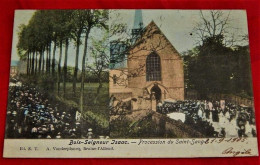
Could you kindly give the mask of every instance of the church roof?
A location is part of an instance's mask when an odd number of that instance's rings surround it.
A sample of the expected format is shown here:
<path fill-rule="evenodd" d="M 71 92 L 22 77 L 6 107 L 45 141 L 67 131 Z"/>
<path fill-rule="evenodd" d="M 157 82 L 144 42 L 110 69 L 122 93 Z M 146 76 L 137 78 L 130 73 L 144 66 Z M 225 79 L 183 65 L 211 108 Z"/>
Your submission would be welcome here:
<path fill-rule="evenodd" d="M 145 42 L 146 42 L 145 39 L 149 39 L 152 38 L 153 35 L 160 34 L 165 40 L 171 48 L 173 52 L 175 52 L 179 55 L 180 59 L 181 57 L 179 53 L 168 39 L 161 30 L 156 24 L 154 21 L 151 21 L 142 31 L 141 35 L 140 36 L 136 41 L 130 50 L 130 51 L 136 47 L 137 46 Z"/>

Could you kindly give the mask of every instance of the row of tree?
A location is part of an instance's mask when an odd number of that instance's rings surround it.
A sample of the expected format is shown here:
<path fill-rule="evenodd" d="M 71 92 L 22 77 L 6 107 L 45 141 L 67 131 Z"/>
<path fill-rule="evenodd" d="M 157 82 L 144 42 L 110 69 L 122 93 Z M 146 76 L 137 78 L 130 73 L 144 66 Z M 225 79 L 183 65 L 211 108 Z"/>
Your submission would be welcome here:
<path fill-rule="evenodd" d="M 19 37 L 19 41 L 17 45 L 19 55 L 21 59 L 27 61 L 27 74 L 39 76 L 48 75 L 49 77 L 57 80 L 58 94 L 60 91 L 60 84 L 63 80 L 63 93 L 65 98 L 66 92 L 66 82 L 68 73 L 68 49 L 70 44 L 74 43 L 76 48 L 75 55 L 75 63 L 73 79 L 73 92 L 76 93 L 76 86 L 79 67 L 79 55 L 80 45 L 83 44 L 83 52 L 81 61 L 82 63 L 81 75 L 80 102 L 80 109 L 83 110 L 84 86 L 86 71 L 86 58 L 92 54 L 96 57 L 95 62 L 103 67 L 97 74 L 101 75 L 106 66 L 104 61 L 101 60 L 105 52 L 99 50 L 100 45 L 104 44 L 106 42 L 96 42 L 90 50 L 89 45 L 91 39 L 90 34 L 93 29 L 100 29 L 108 33 L 108 10 L 41 10 L 35 12 L 27 25 L 22 25 L 20 28 Z M 56 55 L 56 49 L 59 49 L 59 56 Z M 58 63 L 57 72 L 54 64 Z M 64 61 L 63 68 L 61 62 L 64 57 Z M 93 65 L 88 68 L 98 67 Z M 106 36 L 101 40 L 106 40 Z M 93 71 L 97 71 L 94 68 Z"/>

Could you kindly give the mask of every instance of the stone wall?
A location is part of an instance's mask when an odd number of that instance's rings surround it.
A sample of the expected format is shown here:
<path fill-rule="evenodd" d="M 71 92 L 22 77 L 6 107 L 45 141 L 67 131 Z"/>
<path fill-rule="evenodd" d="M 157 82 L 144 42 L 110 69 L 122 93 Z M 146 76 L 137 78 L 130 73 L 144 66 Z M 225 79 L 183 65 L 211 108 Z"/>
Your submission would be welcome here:
<path fill-rule="evenodd" d="M 121 100 L 126 99 L 132 97 L 132 93 L 130 92 L 128 93 L 113 93 L 113 95 L 117 100 Z"/>
<path fill-rule="evenodd" d="M 153 117 L 153 121 L 157 124 L 157 128 L 159 132 L 164 132 L 164 133 L 167 137 L 167 134 L 171 136 L 171 137 L 180 138 L 202 138 L 205 136 L 201 134 L 202 133 L 196 131 L 192 128 L 185 124 L 180 121 L 173 120 L 166 116 L 158 113 L 156 112 L 152 112 L 153 114 L 152 119 Z"/>

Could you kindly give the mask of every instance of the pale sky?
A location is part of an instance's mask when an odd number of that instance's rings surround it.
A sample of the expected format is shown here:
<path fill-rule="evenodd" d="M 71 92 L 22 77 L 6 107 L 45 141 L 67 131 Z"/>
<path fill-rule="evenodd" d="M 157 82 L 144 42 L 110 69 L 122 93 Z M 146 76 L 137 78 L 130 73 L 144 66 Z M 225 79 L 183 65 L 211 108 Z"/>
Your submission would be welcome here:
<path fill-rule="evenodd" d="M 200 20 L 199 14 L 199 10 L 142 10 L 144 26 L 147 26 L 152 20 L 159 26 L 161 30 L 177 50 L 178 52 L 182 52 L 191 49 L 196 45 L 195 37 L 190 35 L 195 24 L 197 22 Z M 17 33 L 21 24 L 27 24 L 35 11 L 33 10 L 16 10 L 15 14 L 13 34 L 12 55 L 12 60 L 19 60 L 17 52 L 16 46 L 18 42 L 18 37 Z M 233 30 L 234 34 L 239 35 L 244 34 L 248 34 L 247 21 L 246 11 L 242 10 L 231 10 L 230 15 L 231 22 L 230 26 L 234 28 Z M 133 26 L 134 20 L 134 14 L 135 10 L 118 10 L 119 16 L 110 20 L 116 19 L 122 23 L 126 23 L 130 30 Z M 74 66 L 75 60 L 74 58 L 75 50 L 74 46 L 72 44 L 69 48 L 69 54 L 74 54 L 68 58 L 68 65 Z M 93 29 L 91 36 L 96 36 L 101 33 Z M 83 46 L 81 46 L 80 53 L 82 55 L 83 50 Z M 224 13 L 228 14 L 230 10 L 225 10 Z M 207 16 L 207 12 L 205 12 L 205 16 Z M 80 55 L 80 59 L 83 57 Z"/>

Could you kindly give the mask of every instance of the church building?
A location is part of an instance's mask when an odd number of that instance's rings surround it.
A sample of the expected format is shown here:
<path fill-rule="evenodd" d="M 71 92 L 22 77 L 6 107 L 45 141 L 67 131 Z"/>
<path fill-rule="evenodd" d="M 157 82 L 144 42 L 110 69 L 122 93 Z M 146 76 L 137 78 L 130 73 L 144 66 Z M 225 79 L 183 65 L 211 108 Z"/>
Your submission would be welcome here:
<path fill-rule="evenodd" d="M 111 43 L 111 65 L 109 86 L 110 94 L 118 100 L 135 100 L 140 105 L 136 106 L 132 105 L 132 109 L 148 109 L 153 105 L 152 100 L 155 100 L 155 103 L 162 102 L 166 100 L 184 100 L 184 81 L 183 60 L 178 52 L 156 24 L 153 20 L 145 27 L 143 27 L 142 12 L 141 10 L 136 10 L 135 13 L 134 25 L 132 32 L 131 46 L 127 46 L 122 43 L 116 44 Z M 120 56 L 119 61 L 113 60 Z"/>

